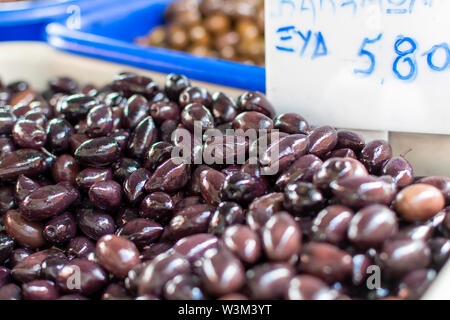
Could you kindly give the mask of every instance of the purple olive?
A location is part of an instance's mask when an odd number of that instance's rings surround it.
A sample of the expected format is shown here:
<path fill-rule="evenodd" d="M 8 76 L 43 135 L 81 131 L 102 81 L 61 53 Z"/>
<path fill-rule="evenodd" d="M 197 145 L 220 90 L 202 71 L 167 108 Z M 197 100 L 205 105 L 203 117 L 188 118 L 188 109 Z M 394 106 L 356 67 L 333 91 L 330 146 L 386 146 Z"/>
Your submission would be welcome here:
<path fill-rule="evenodd" d="M 51 217 L 60 213 L 67 209 L 79 197 L 79 193 L 74 188 L 68 192 L 68 189 L 62 185 L 50 185 L 39 188 L 25 198 L 19 206 L 20 213 L 26 218 L 30 220 L 42 220 Z"/>
<path fill-rule="evenodd" d="M 276 185 L 278 189 L 283 190 L 288 184 L 293 183 L 298 181 L 305 182 L 312 182 L 313 177 L 315 173 L 320 167 L 324 163 L 317 156 L 311 155 L 304 155 L 292 163 L 287 170 L 283 171 L 281 175 L 276 179 Z"/>
<path fill-rule="evenodd" d="M 138 209 L 133 207 L 120 207 L 115 217 L 115 220 L 118 227 L 122 226 L 126 223 L 136 218 L 139 218 Z"/>
<path fill-rule="evenodd" d="M 388 142 L 384 140 L 375 140 L 370 142 L 362 149 L 360 157 L 361 162 L 367 167 L 368 171 L 372 174 L 378 174 L 382 168 L 385 163 L 392 157 L 392 149 Z"/>
<path fill-rule="evenodd" d="M 0 137 L 0 158 L 11 153 L 16 150 L 16 148 L 12 139 L 5 137 Z"/>
<path fill-rule="evenodd" d="M 368 176 L 368 172 L 362 163 L 357 160 L 350 158 L 331 158 L 324 162 L 320 168 L 316 171 L 313 178 L 313 182 L 315 185 L 325 189 L 328 188 L 330 183 L 339 179 L 346 177 L 363 177 Z"/>
<path fill-rule="evenodd" d="M 381 172 L 384 175 L 388 175 L 393 177 L 398 187 L 404 187 L 414 182 L 414 170 L 411 165 L 404 157 L 400 156 L 401 157 L 394 157 L 387 161 L 384 165 Z"/>
<path fill-rule="evenodd" d="M 94 240 L 98 240 L 102 236 L 114 233 L 116 229 L 114 219 L 108 214 L 90 209 L 82 209 L 77 212 L 77 219 L 78 225 L 80 229 L 85 235 Z"/>
<path fill-rule="evenodd" d="M 79 195 L 77 189 L 69 190 L 64 185 L 50 185 L 39 188 L 25 198 L 19 206 L 20 213 L 26 218 L 30 220 L 42 220 L 59 214 L 67 209 L 74 201 L 78 199 Z"/>
<path fill-rule="evenodd" d="M 66 181 L 70 183 L 75 184 L 77 176 L 79 172 L 79 167 L 76 161 L 72 156 L 67 154 L 60 155 L 53 163 L 51 168 L 52 176 L 55 182 L 59 182 Z"/>
<path fill-rule="evenodd" d="M 274 125 L 275 129 L 279 129 L 280 131 L 285 132 L 291 134 L 308 134 L 310 129 L 308 122 L 301 116 L 295 113 L 285 113 L 278 116 L 274 119 Z"/>
<path fill-rule="evenodd" d="M 300 259 L 299 270 L 317 277 L 327 282 L 332 283 L 336 281 L 341 281 L 350 276 L 352 269 L 352 257 L 346 252 L 331 244 L 310 242 L 304 246 Z"/>
<path fill-rule="evenodd" d="M 176 276 L 182 274 L 190 274 L 190 265 L 187 259 L 182 256 L 182 255 L 175 252 L 168 252 L 158 256 L 154 259 L 144 269 L 139 277 L 138 286 L 138 295 L 151 294 L 159 296 L 162 294 L 164 285 Z"/>
<path fill-rule="evenodd" d="M 214 164 L 218 165 L 240 163 L 244 162 L 249 147 L 248 143 L 248 139 L 244 136 L 220 135 L 213 135 L 207 139 L 203 146 L 203 153 L 204 161 L 209 164 L 213 165 Z"/>
<path fill-rule="evenodd" d="M 164 229 L 161 225 L 151 220 L 142 218 L 136 218 L 126 223 L 116 231 L 116 235 L 120 236 L 132 241 L 138 247 L 143 247 L 158 240 L 162 233 Z"/>
<path fill-rule="evenodd" d="M 89 190 L 89 198 L 92 204 L 97 207 L 104 210 L 111 209 L 117 207 L 121 202 L 121 195 L 122 189 L 121 185 L 116 182 L 112 180 L 103 181 L 97 182 L 92 185 Z"/>
<path fill-rule="evenodd" d="M 193 234 L 206 232 L 211 219 L 213 214 L 213 210 L 210 206 L 206 205 L 193 205 L 176 213 L 169 222 L 168 229 L 170 236 L 174 241 Z"/>
<path fill-rule="evenodd" d="M 352 150 L 357 154 L 362 151 L 362 150 L 365 146 L 365 142 L 363 138 L 357 133 L 352 131 L 344 130 L 340 130 L 337 134 L 338 139 L 336 148 L 340 149 L 343 148 L 348 148 Z"/>
<path fill-rule="evenodd" d="M 337 143 L 338 137 L 337 139 L 337 134 L 336 130 L 329 126 L 322 126 L 324 127 L 319 127 L 311 131 L 309 135 L 309 142 L 310 140 L 309 149 L 309 153 L 313 154 L 320 157 L 325 155 L 328 152 L 334 149 Z"/>
<path fill-rule="evenodd" d="M 140 76 L 130 72 L 124 72 L 115 76 L 112 84 L 112 88 L 120 92 L 127 97 L 129 97 L 134 94 L 142 94 L 147 98 L 151 98 L 158 91 L 158 87 L 157 83 L 150 78 L 144 76 Z"/>
<path fill-rule="evenodd" d="M 47 163 L 45 154 L 39 151 L 32 149 L 20 149 L 5 155 L 0 158 L 0 179 L 9 180 L 16 179 L 19 175 L 23 174 L 29 176 L 34 176 L 44 172 L 47 168 Z"/>
<path fill-rule="evenodd" d="M 244 211 L 240 205 L 234 202 L 222 202 L 217 205 L 217 208 L 212 217 L 208 229 L 208 233 L 217 235 L 221 235 L 224 231 L 226 227 L 237 224 L 242 224 L 245 220 L 245 216 Z"/>
<path fill-rule="evenodd" d="M 48 81 L 49 85 L 49 86 L 53 92 L 57 93 L 72 94 L 76 93 L 78 90 L 78 83 L 74 80 L 68 77 L 55 77 L 57 78 L 53 78 Z"/>
<path fill-rule="evenodd" d="M 86 117 L 90 109 L 97 105 L 97 102 L 95 98 L 91 97 L 81 94 L 73 94 L 75 95 L 68 96 L 60 100 L 57 106 L 57 110 L 60 114 L 64 115 L 69 122 L 74 123 L 79 120 L 81 120 Z"/>
<path fill-rule="evenodd" d="M 31 254 L 34 252 L 30 249 L 26 248 L 17 248 L 19 249 L 15 249 L 9 254 L 8 255 L 10 259 L 10 266 L 13 268 Z M 5 239 L 4 234 L 1 238 Z M 11 243 L 11 249 L 12 247 L 13 243 L 12 245 Z M 7 245 L 5 245 L 6 249 Z M 2 258 L 4 257 L 2 254 Z M 7 257 L 5 257 L 5 261 Z M 8 238 L 7 241 L 9 241 Z"/>
<path fill-rule="evenodd" d="M 133 242 L 122 237 L 113 235 L 105 235 L 97 241 L 96 252 L 100 265 L 117 277 L 121 279 L 125 278 L 130 270 L 138 264 L 140 263 L 139 252 Z"/>
<path fill-rule="evenodd" d="M 120 154 L 120 149 L 118 144 L 113 138 L 107 137 L 99 137 L 84 142 L 75 150 L 74 155 L 76 159 L 85 165 L 95 167 L 105 167 L 111 164 L 119 158 Z"/>
<path fill-rule="evenodd" d="M 67 256 L 71 259 L 78 258 L 89 258 L 95 251 L 95 244 L 89 239 L 86 237 L 80 236 L 74 238 L 70 240 L 66 248 L 66 252 Z"/>
<path fill-rule="evenodd" d="M 392 237 L 397 233 L 398 225 L 396 214 L 386 206 L 380 205 L 371 205 L 357 212 L 351 221 L 348 231 L 348 237 L 351 242 L 358 246 L 365 247 L 375 247 L 382 244 L 386 240 Z"/>
<path fill-rule="evenodd" d="M 22 295 L 21 288 L 15 284 L 11 283 L 12 284 L 7 284 L 1 287 L 0 290 L 0 300 L 21 300 Z"/>
<path fill-rule="evenodd" d="M 379 255 L 379 258 L 384 270 L 390 274 L 395 275 L 402 275 L 415 270 L 428 267 L 431 262 L 431 251 L 428 245 L 424 241 L 418 240 L 396 240 L 392 241 L 389 241 L 385 243 Z"/>
<path fill-rule="evenodd" d="M 15 124 L 12 130 L 12 136 L 14 141 L 16 145 L 22 148 L 26 148 L 39 149 L 45 145 L 47 137 L 47 135 L 43 127 L 35 122 L 28 120 L 18 120 Z"/>
<path fill-rule="evenodd" d="M 244 112 L 239 114 L 232 122 L 234 130 L 241 130 L 245 132 L 250 129 L 255 130 L 266 130 L 264 131 L 269 132 L 274 128 L 272 120 L 264 114 L 259 112 L 253 111 Z"/>
<path fill-rule="evenodd" d="M 245 270 L 240 260 L 228 251 L 224 250 L 210 249 L 205 254 L 200 273 L 200 277 L 206 291 L 215 296 L 220 296 L 239 291 L 245 282 Z"/>
<path fill-rule="evenodd" d="M 248 264 L 252 264 L 258 261 L 260 257 L 262 252 L 260 239 L 257 233 L 248 227 L 244 225 L 234 225 L 227 228 L 223 233 L 222 240 L 226 248 L 238 257 L 243 263 Z"/>
<path fill-rule="evenodd" d="M 150 177 L 150 172 L 145 169 L 141 168 L 131 174 L 125 181 L 123 185 L 124 193 L 130 203 L 136 203 L 140 201 L 144 196 L 144 188 L 146 183 Z"/>
<path fill-rule="evenodd" d="M 193 103 L 186 106 L 181 113 L 181 120 L 183 124 L 188 130 L 193 131 L 195 126 L 195 125 L 199 125 L 199 129 L 204 130 L 212 128 L 214 125 L 214 119 L 212 115 L 208 109 L 199 103 Z"/>
<path fill-rule="evenodd" d="M 187 259 L 190 263 L 194 263 L 203 257 L 207 250 L 219 247 L 219 239 L 212 235 L 204 233 L 200 233 L 188 236 L 182 238 L 175 243 L 172 249 Z"/>
<path fill-rule="evenodd" d="M 64 119 L 54 118 L 47 123 L 46 134 L 47 132 L 47 140 L 46 147 L 51 151 L 59 153 L 67 151 L 69 149 L 71 141 L 71 137 L 75 132 L 75 131 L 71 124 Z"/>
<path fill-rule="evenodd" d="M 208 166 L 202 164 L 197 166 L 193 172 L 192 172 L 189 184 L 188 183 L 189 193 L 192 195 L 200 195 L 200 176 L 203 171 L 211 169 L 212 168 Z"/>
<path fill-rule="evenodd" d="M 161 164 L 171 158 L 172 152 L 174 147 L 171 143 L 165 142 L 157 142 L 151 146 L 146 155 L 144 161 L 144 166 L 146 169 L 154 171 Z"/>
<path fill-rule="evenodd" d="M 15 242 L 13 237 L 8 234 L 11 233 L 11 230 L 7 231 L 4 231 L 0 233 L 0 263 L 4 263 L 8 258 L 13 259 L 13 251 Z M 6 221 L 8 218 L 6 215 L 4 218 L 5 230 L 6 228 Z M 13 232 L 14 234 L 14 229 Z"/>
<path fill-rule="evenodd" d="M 161 101 L 162 102 L 157 102 L 150 105 L 150 109 L 149 111 L 151 116 L 152 116 L 156 123 L 161 124 L 165 121 L 168 120 L 180 121 L 180 108 L 177 103 L 173 102 L 169 102 Z"/>
<path fill-rule="evenodd" d="M 285 171 L 292 163 L 300 157 L 306 154 L 308 148 L 309 142 L 309 138 L 302 134 L 294 134 L 282 138 L 279 140 L 271 144 L 260 158 L 260 162 L 264 165 L 269 167 L 270 171 L 274 174 Z"/>
<path fill-rule="evenodd" d="M 152 219 L 156 221 L 164 223 L 170 220 L 174 211 L 174 203 L 172 199 L 168 194 L 161 192 L 155 192 L 145 197 L 140 206 L 139 211 L 139 215 L 144 218 Z"/>
<path fill-rule="evenodd" d="M 208 169 L 210 170 L 205 170 L 201 172 L 200 177 L 200 191 L 203 198 L 206 202 L 208 204 L 215 206 L 221 202 L 220 193 L 225 180 L 225 175 L 219 171 L 212 169 Z"/>
<path fill-rule="evenodd" d="M 256 111 L 261 113 L 271 118 L 275 117 L 275 112 L 274 108 L 271 103 L 267 100 L 266 96 L 259 92 L 247 92 L 238 97 L 237 106 L 240 111 Z"/>
<path fill-rule="evenodd" d="M 90 139 L 89 138 L 86 134 L 79 133 L 75 133 L 71 135 L 70 136 L 69 140 L 70 148 L 71 152 L 73 152 L 84 142 Z"/>
<path fill-rule="evenodd" d="M 184 160 L 180 158 L 171 158 L 159 166 L 147 182 L 144 188 L 149 192 L 161 191 L 163 192 L 172 193 L 182 188 L 187 184 L 190 170 L 188 164 L 186 164 Z"/>
<path fill-rule="evenodd" d="M 284 191 L 285 200 L 284 201 L 284 206 L 291 212 L 297 215 L 306 213 L 311 210 L 315 210 L 321 207 L 325 202 L 325 198 L 321 191 L 317 187 L 310 183 L 300 182 L 295 182 L 297 183 L 288 184 Z"/>
<path fill-rule="evenodd" d="M 172 137 L 173 132 L 178 128 L 178 121 L 172 120 L 166 120 L 160 125 L 159 130 L 160 136 L 162 141 L 166 142 L 170 142 Z"/>
<path fill-rule="evenodd" d="M 402 278 L 398 286 L 398 296 L 403 299 L 417 300 L 424 294 L 436 277 L 436 271 L 432 269 L 419 269 L 421 270 L 416 270 L 409 273 Z"/>
<path fill-rule="evenodd" d="M 27 177 L 24 175 L 20 175 L 17 179 L 15 187 L 15 200 L 19 203 L 23 201 L 23 199 L 34 191 L 38 189 L 39 188 L 39 184 L 31 179 Z"/>
<path fill-rule="evenodd" d="M 46 280 L 34 280 L 22 285 L 22 290 L 23 296 L 25 300 L 56 300 L 59 296 L 58 292 L 53 282 Z"/>
<path fill-rule="evenodd" d="M 128 151 L 131 156 L 135 158 L 143 158 L 151 146 L 156 142 L 157 136 L 157 129 L 154 122 L 152 117 L 148 116 L 141 121 L 137 125 L 133 131 L 131 138 L 128 144 Z"/>
<path fill-rule="evenodd" d="M 0 134 L 10 134 L 13 128 L 16 121 L 16 116 L 8 110 L 2 109 L 0 111 Z"/>
<path fill-rule="evenodd" d="M 400 229 L 396 234 L 394 238 L 394 239 L 399 240 L 420 240 L 427 241 L 433 236 L 434 230 L 432 225 L 426 224 L 420 224 L 416 225 L 412 225 L 406 226 Z"/>
<path fill-rule="evenodd" d="M 267 185 L 263 184 L 260 180 L 253 176 L 247 173 L 243 172 L 237 172 L 229 176 L 227 176 L 222 187 L 221 198 L 228 201 L 247 202 L 255 198 L 263 195 L 267 189 Z"/>
<path fill-rule="evenodd" d="M 167 282 L 164 287 L 164 297 L 168 300 L 202 300 L 206 299 L 206 295 L 203 291 L 201 286 L 201 282 L 199 278 L 188 275 L 181 274 L 176 276 L 172 279 Z"/>
<path fill-rule="evenodd" d="M 295 277 L 289 282 L 289 286 L 284 297 L 289 300 L 333 300 L 337 298 L 337 292 L 331 290 L 329 286 L 319 278 L 309 275 L 300 275 Z"/>
<path fill-rule="evenodd" d="M 125 107 L 123 109 L 121 121 L 123 128 L 128 129 L 134 129 L 142 120 L 148 116 L 150 108 L 148 101 L 144 96 L 140 95 L 132 95 L 128 100 Z"/>
<path fill-rule="evenodd" d="M 128 158 L 120 158 L 113 166 L 113 170 L 114 177 L 118 182 L 122 183 L 134 172 L 138 170 L 141 166 L 138 161 Z"/>
<path fill-rule="evenodd" d="M 52 257 L 59 257 L 64 258 L 64 254 L 60 251 L 55 249 L 48 249 L 40 251 L 31 254 L 24 259 L 15 266 L 12 270 L 12 275 L 14 279 L 20 283 L 26 283 L 31 281 L 40 279 L 41 275 L 42 268 L 42 264 L 47 258 Z"/>
<path fill-rule="evenodd" d="M 345 205 L 352 207 L 361 208 L 373 204 L 377 204 L 390 205 L 394 199 L 397 192 L 396 184 L 391 177 L 387 179 L 370 176 L 364 177 L 348 177 L 334 181 L 330 185 L 335 196 Z"/>
<path fill-rule="evenodd" d="M 197 103 L 203 105 L 208 108 L 210 107 L 212 102 L 212 98 L 209 92 L 204 88 L 197 87 L 193 86 L 195 87 L 188 87 L 186 88 L 180 93 L 178 101 L 181 108 L 185 108 L 186 106 L 190 104 Z"/>
<path fill-rule="evenodd" d="M 113 127 L 113 113 L 111 107 L 102 105 L 94 107 L 90 110 L 87 116 L 87 121 L 86 126 L 87 124 L 86 133 L 91 137 L 98 137 L 106 135 L 112 131 Z"/>
<path fill-rule="evenodd" d="M 44 228 L 43 233 L 44 238 L 48 241 L 55 244 L 62 244 L 75 237 L 77 229 L 76 222 L 73 216 L 69 213 L 66 212 L 53 218 L 45 224 Z"/>
<path fill-rule="evenodd" d="M 175 74 L 169 74 L 166 79 L 165 84 L 165 89 L 164 87 L 165 92 L 169 98 L 173 101 L 179 101 L 179 97 L 182 92 L 188 87 L 190 87 L 190 82 L 188 78 L 183 75 Z"/>
<path fill-rule="evenodd" d="M 236 104 L 232 98 L 225 94 L 221 92 L 216 92 L 212 97 L 211 111 L 214 117 L 216 124 L 220 124 L 229 122 L 233 121 L 237 114 L 238 113 Z"/>
<path fill-rule="evenodd" d="M 13 187 L 0 187 L 0 214 L 2 214 L 2 215 L 15 206 L 14 189 Z"/>
<path fill-rule="evenodd" d="M 261 300 L 278 299 L 283 296 L 289 286 L 289 282 L 295 274 L 294 270 L 289 264 L 279 263 L 264 263 L 255 266 L 247 271 L 246 277 L 247 279 L 247 287 L 251 298 Z"/>
<path fill-rule="evenodd" d="M 287 213 L 279 212 L 269 219 L 261 230 L 261 234 L 262 242 L 265 253 L 269 260 L 276 261 L 288 261 L 294 254 L 298 253 L 301 248 L 302 242 L 302 234 L 300 229 L 292 216 Z"/>
<path fill-rule="evenodd" d="M 76 293 L 89 296 L 99 291 L 106 285 L 108 278 L 106 273 L 101 266 L 94 262 L 84 259 L 80 259 L 76 258 L 65 264 L 58 274 L 56 281 L 57 286 L 65 293 L 76 294 Z"/>
<path fill-rule="evenodd" d="M 450 256 L 450 239 L 446 238 L 439 237 L 428 240 L 428 243 L 432 252 L 432 257 L 433 265 L 434 265 L 438 268 L 443 266 L 447 261 Z"/>
<path fill-rule="evenodd" d="M 312 230 L 316 241 L 325 241 L 334 244 L 339 244 L 343 242 L 347 237 L 347 233 L 349 226 L 354 214 L 352 210 L 344 206 L 340 205 L 333 205 L 321 210 L 316 217 L 313 222 Z"/>
<path fill-rule="evenodd" d="M 75 180 L 77 185 L 83 190 L 88 191 L 93 184 L 103 181 L 112 180 L 113 176 L 110 168 L 88 168 L 79 172 Z"/>

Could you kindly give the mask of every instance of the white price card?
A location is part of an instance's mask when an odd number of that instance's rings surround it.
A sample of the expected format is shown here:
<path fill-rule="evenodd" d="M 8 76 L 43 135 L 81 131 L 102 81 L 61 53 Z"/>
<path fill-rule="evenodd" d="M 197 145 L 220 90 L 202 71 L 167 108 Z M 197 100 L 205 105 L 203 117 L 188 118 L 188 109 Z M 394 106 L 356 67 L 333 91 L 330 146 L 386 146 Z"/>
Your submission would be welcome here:
<path fill-rule="evenodd" d="M 298 112 L 314 125 L 329 124 L 342 128 L 445 134 L 450 134 L 450 0 L 267 0 L 266 8 L 267 94 L 281 112 Z"/>

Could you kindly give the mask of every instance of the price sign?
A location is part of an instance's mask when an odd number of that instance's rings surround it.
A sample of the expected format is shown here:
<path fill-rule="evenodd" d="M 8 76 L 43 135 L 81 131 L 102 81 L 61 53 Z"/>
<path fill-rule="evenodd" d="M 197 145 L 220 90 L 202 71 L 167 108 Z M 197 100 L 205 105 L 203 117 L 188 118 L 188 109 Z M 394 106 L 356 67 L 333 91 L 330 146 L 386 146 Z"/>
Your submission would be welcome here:
<path fill-rule="evenodd" d="M 343 128 L 450 134 L 450 0 L 271 0 L 266 2 L 267 94 L 281 112 L 299 112 L 314 125 L 329 124 Z"/>

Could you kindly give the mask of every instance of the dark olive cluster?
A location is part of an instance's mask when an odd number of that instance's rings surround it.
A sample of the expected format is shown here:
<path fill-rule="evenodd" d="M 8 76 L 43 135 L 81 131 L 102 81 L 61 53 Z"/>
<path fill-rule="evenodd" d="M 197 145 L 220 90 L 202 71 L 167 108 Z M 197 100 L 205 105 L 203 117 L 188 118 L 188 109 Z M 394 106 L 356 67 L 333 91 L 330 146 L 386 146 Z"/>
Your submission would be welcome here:
<path fill-rule="evenodd" d="M 154 28 L 148 35 L 137 38 L 136 43 L 143 45 L 159 47 L 188 52 L 195 55 L 218 58 L 252 64 L 264 65 L 265 57 L 264 28 L 264 0 L 177 0 L 167 7 L 164 15 L 165 19 L 165 25 Z"/>
<path fill-rule="evenodd" d="M 71 78 L 60 77 L 49 80 L 47 91 L 37 92 L 24 80 L 0 86 L 0 213 L 2 218 L 0 236 L 0 299 L 335 299 L 418 298 L 424 293 L 450 255 L 450 177 L 417 177 L 404 156 L 394 156 L 387 141 L 377 140 L 366 143 L 357 133 L 325 126 L 312 128 L 302 116 L 292 113 L 277 115 L 271 103 L 259 92 L 245 92 L 235 100 L 222 92 L 210 94 L 206 89 L 194 86 L 185 76 L 170 74 L 162 87 L 148 77 L 126 72 L 119 74 L 103 88 L 79 84 Z M 191 134 L 193 139 L 188 145 L 193 158 L 207 148 L 214 148 L 222 160 L 236 159 L 238 149 L 245 153 L 243 164 L 193 164 L 173 156 L 174 150 L 183 145 L 181 131 Z M 255 140 L 225 139 L 229 129 L 264 129 L 268 134 Z M 216 128 L 223 135 L 199 138 L 193 135 L 196 121 L 205 129 Z M 270 141 L 256 159 L 250 158 L 263 138 Z M 277 164 L 280 170 L 271 176 L 263 174 L 270 164 Z"/>

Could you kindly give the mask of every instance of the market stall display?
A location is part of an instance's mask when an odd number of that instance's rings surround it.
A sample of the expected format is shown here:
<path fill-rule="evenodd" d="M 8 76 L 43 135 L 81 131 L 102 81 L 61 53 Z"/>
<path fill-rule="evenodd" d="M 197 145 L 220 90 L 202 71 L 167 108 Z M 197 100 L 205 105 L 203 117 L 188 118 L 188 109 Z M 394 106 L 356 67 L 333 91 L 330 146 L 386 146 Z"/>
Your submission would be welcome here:
<path fill-rule="evenodd" d="M 445 89 L 450 53 L 445 39 L 447 2 L 411 2 L 407 11 L 400 11 L 408 2 L 372 1 L 335 6 L 330 2 L 307 8 L 302 1 L 222 0 L 64 0 L 0 1 L 0 41 L 0 106 L 0 300 L 385 300 L 450 299 L 450 137 L 446 126 Z M 167 313 L 189 314 L 189 302 L 183 304 Z M 239 302 L 206 302 L 201 303 L 242 306 Z"/>

